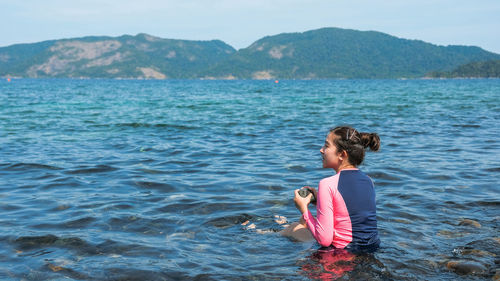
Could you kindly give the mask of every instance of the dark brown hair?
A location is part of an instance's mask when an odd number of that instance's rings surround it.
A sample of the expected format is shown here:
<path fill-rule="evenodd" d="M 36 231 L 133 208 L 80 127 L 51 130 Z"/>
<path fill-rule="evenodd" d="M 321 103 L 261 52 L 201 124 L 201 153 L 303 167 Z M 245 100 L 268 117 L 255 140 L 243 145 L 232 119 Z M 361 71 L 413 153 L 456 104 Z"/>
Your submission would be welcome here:
<path fill-rule="evenodd" d="M 363 162 L 366 148 L 370 148 L 371 151 L 378 151 L 380 147 L 380 139 L 377 133 L 371 133 L 359 132 L 352 127 L 344 126 L 334 127 L 330 132 L 337 136 L 333 138 L 333 142 L 337 148 L 338 152 L 346 151 L 348 155 L 348 159 L 349 163 L 355 166 L 359 165 Z"/>

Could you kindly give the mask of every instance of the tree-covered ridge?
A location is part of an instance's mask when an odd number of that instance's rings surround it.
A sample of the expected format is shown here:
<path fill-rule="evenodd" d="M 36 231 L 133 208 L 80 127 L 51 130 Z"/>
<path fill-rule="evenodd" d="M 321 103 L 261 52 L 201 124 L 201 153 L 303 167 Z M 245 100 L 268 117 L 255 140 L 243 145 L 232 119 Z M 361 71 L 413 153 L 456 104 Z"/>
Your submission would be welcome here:
<path fill-rule="evenodd" d="M 144 34 L 134 36 L 126 35 L 118 37 L 89 37 L 47 41 L 39 43 L 14 45 L 0 48 L 0 76 L 41 77 L 137 78 L 167 79 L 172 78 L 203 79 L 311 79 L 336 78 L 381 78 L 422 77 L 431 72 L 442 71 L 450 71 L 461 65 L 477 61 L 500 60 L 500 55 L 486 51 L 478 47 L 458 46 L 439 46 L 417 40 L 409 40 L 374 31 L 362 31 L 334 28 L 325 28 L 301 33 L 285 33 L 260 39 L 248 47 L 237 51 L 232 47 L 220 40 L 202 41 L 164 39 Z"/>
<path fill-rule="evenodd" d="M 434 72 L 430 73 L 429 77 L 442 78 L 500 78 L 500 60 L 492 60 L 490 61 L 475 62 L 462 65 L 451 71 L 447 72 Z"/>
<path fill-rule="evenodd" d="M 401 39 L 387 34 L 371 31 L 361 31 L 333 28 L 326 28 L 302 33 L 291 33 L 265 37 L 257 41 L 247 48 L 240 50 L 223 63 L 210 70 L 223 76 L 230 73 L 235 76 L 243 78 L 255 78 L 268 76 L 282 78 L 382 78 L 421 77 L 433 70 L 450 70 L 461 64 L 474 61 L 496 58 L 500 58 L 500 55 L 488 52 L 477 47 L 455 46 L 442 47 L 421 41 Z"/>

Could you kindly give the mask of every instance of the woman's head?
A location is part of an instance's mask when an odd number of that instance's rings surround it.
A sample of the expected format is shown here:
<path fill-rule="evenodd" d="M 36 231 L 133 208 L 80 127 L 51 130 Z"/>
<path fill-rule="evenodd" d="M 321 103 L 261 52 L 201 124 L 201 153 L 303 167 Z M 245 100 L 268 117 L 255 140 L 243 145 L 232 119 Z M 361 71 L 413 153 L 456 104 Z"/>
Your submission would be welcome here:
<path fill-rule="evenodd" d="M 380 147 L 380 139 L 377 133 L 361 133 L 353 128 L 345 126 L 342 126 L 331 129 L 326 139 L 325 144 L 321 150 L 323 158 L 323 167 L 328 168 L 334 168 L 336 171 L 340 165 L 344 166 L 348 164 L 355 166 L 360 165 L 363 161 L 365 153 L 365 149 L 368 148 L 373 151 L 378 151 Z"/>

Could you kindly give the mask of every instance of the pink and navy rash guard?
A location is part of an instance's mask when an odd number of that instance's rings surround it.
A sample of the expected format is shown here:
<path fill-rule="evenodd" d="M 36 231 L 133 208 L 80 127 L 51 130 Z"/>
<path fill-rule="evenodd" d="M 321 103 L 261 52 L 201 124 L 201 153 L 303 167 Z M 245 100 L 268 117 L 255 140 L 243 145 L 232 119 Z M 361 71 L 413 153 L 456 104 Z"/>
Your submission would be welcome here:
<path fill-rule="evenodd" d="M 308 211 L 302 216 L 305 220 L 308 228 L 321 246 L 327 247 L 360 249 L 367 248 L 377 248 L 380 243 L 377 227 L 375 197 L 375 192 L 372 180 L 368 176 L 358 169 L 345 169 L 333 176 L 321 180 L 318 187 L 317 202 L 317 219 Z"/>

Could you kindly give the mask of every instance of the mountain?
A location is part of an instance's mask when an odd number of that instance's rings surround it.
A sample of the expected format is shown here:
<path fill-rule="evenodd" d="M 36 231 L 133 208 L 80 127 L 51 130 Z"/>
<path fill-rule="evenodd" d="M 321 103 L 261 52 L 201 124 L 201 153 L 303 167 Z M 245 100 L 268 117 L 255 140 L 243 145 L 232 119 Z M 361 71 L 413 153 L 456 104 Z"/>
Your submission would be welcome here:
<path fill-rule="evenodd" d="M 442 47 L 421 41 L 402 39 L 379 32 L 369 31 L 359 31 L 335 28 L 325 28 L 301 33 L 289 33 L 266 37 L 257 41 L 247 48 L 239 50 L 226 61 L 211 69 L 210 73 L 217 73 L 221 76 L 233 75 L 240 78 L 264 78 L 268 77 L 291 78 L 388 78 L 410 77 L 421 77 L 433 70 L 450 70 L 462 64 L 475 61 L 494 59 L 500 59 L 500 55 L 488 52 L 477 47 L 455 46 Z"/>
<path fill-rule="evenodd" d="M 157 79 L 174 78 L 200 78 L 200 71 L 228 56 L 236 52 L 234 48 L 219 40 L 207 41 L 197 41 L 164 39 L 144 34 L 133 36 L 126 35 L 119 37 L 92 37 L 47 41 L 39 43 L 16 45 L 0 48 L 0 76 L 45 77 L 77 77 L 110 78 L 153 78 Z"/>
<path fill-rule="evenodd" d="M 21 44 L 0 48 L 0 76 L 43 77 L 91 77 L 114 78 L 150 78 L 163 79 L 167 78 L 208 79 L 274 79 L 378 78 L 422 77 L 429 73 L 439 71 L 450 71 L 461 65 L 473 62 L 491 60 L 500 60 L 500 55 L 486 51 L 478 47 L 464 46 L 439 46 L 417 40 L 409 40 L 374 31 L 362 31 L 334 28 L 324 28 L 300 33 L 286 33 L 262 38 L 246 48 L 238 50 L 219 40 L 200 41 L 164 39 L 144 34 L 134 36 L 126 35 L 118 37 L 89 37 L 48 41 L 31 44 Z"/>
<path fill-rule="evenodd" d="M 500 78 L 500 60 L 492 60 L 490 61 L 475 62 L 462 65 L 451 71 L 447 72 L 434 72 L 429 74 L 430 77 L 441 78 Z"/>

